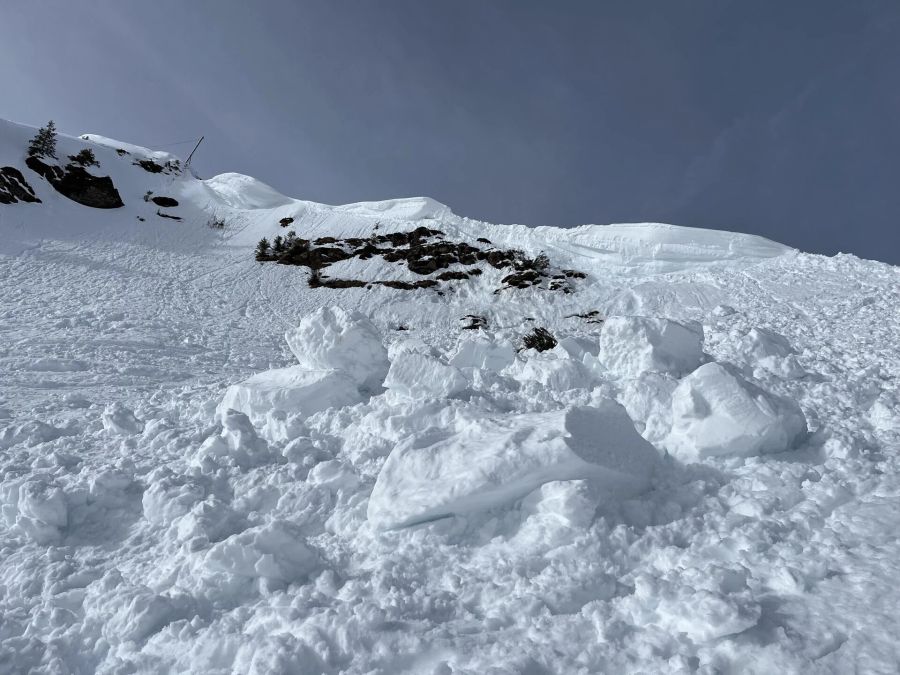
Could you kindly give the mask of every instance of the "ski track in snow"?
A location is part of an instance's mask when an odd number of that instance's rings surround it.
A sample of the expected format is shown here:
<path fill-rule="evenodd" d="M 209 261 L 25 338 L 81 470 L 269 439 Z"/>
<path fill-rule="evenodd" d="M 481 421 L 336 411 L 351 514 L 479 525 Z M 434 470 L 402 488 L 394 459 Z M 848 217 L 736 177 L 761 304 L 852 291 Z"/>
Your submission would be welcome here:
<path fill-rule="evenodd" d="M 11 255 L 0 255 L 0 672 L 421 673 L 897 673 L 900 608 L 900 269 L 843 255 L 829 258 L 796 252 L 756 238 L 651 225 L 561 230 L 491 225 L 461 218 L 427 199 L 333 207 L 279 198 L 265 185 L 231 174 L 207 182 L 149 174 L 114 153 L 107 138 L 94 149 L 127 203 L 117 214 L 99 213 L 64 200 L 32 172 L 27 177 L 44 204 L 0 205 L 0 230 Z M 799 404 L 811 433 L 786 453 L 682 460 L 662 453 L 650 490 L 613 499 L 591 479 L 554 480 L 505 502 L 404 528 L 377 528 L 367 518 L 370 496 L 389 453 L 405 443 L 451 447 L 481 420 L 565 410 L 613 397 L 623 403 L 647 439 L 665 450 L 670 393 L 686 374 L 642 373 L 637 380 L 603 369 L 611 355 L 523 351 L 502 371 L 452 370 L 446 362 L 464 339 L 516 342 L 535 325 L 597 346 L 603 327 L 566 316 L 596 309 L 604 315 L 655 316 L 702 324 L 705 359 L 723 364 L 763 391 Z M 520 248 L 589 274 L 571 296 L 527 289 L 493 294 L 500 273 L 466 281 L 441 296 L 430 290 L 310 289 L 306 269 L 252 261 L 255 240 L 279 234 L 278 219 L 290 215 L 298 236 L 369 236 L 376 222 L 382 232 L 435 226 L 451 238 Z M 215 411 L 228 386 L 269 369 L 297 366 L 283 333 L 326 305 L 358 310 L 372 320 L 395 365 L 420 352 L 426 368 L 407 383 L 397 364 L 388 377 L 399 388 L 286 422 L 271 417 L 254 431 Z M 0 164 L 18 164 L 31 129 L 0 125 Z M 180 199 L 183 222 L 162 221 L 140 197 L 148 188 Z M 377 259 L 344 263 L 339 276 L 383 279 L 388 266 Z M 461 316 L 487 315 L 487 331 L 460 331 Z M 436 392 L 433 398 L 404 398 L 400 385 Z M 472 473 L 473 499 L 496 498 Z M 227 220 L 223 232 L 205 227 L 211 213 Z M 61 137 L 67 154 L 87 143 Z"/>

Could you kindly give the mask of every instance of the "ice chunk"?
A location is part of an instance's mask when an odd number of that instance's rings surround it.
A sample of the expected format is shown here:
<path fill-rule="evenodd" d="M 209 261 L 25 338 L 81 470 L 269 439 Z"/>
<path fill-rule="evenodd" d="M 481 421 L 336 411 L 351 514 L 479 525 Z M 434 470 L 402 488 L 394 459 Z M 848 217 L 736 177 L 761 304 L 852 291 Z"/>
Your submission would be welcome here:
<path fill-rule="evenodd" d="M 560 480 L 593 479 L 611 496 L 623 497 L 636 494 L 646 489 L 659 458 L 657 451 L 637 433 L 624 408 L 612 400 L 603 399 L 596 408 L 584 407 L 546 413 L 489 417 L 457 422 L 456 431 L 433 436 L 413 437 L 396 446 L 381 469 L 368 505 L 368 519 L 378 528 L 400 527 L 448 516 L 501 506 L 519 499 L 544 483 Z"/>
<path fill-rule="evenodd" d="M 498 371 L 513 363 L 515 359 L 515 352 L 513 346 L 506 342 L 496 342 L 480 339 L 461 340 L 456 352 L 450 359 L 450 364 L 458 368 L 463 368 L 467 367 Z"/>
<path fill-rule="evenodd" d="M 287 332 L 285 336 L 289 346 L 301 366 L 308 370 L 339 370 L 345 373 L 358 385 L 370 389 L 375 389 L 381 385 L 390 365 L 386 350 L 382 343 L 378 330 L 368 319 L 358 312 L 349 312 L 337 306 L 322 308 L 302 319 L 297 327 Z"/>
<path fill-rule="evenodd" d="M 361 398 L 355 381 L 345 373 L 333 370 L 308 370 L 300 365 L 260 372 L 244 381 L 229 387 L 217 409 L 217 414 L 222 419 L 229 409 L 245 413 L 257 427 L 265 426 L 268 412 L 275 409 L 305 416 L 333 407 L 341 407 L 358 402 Z"/>
<path fill-rule="evenodd" d="M 469 384 L 460 370 L 426 354 L 409 352 L 397 357 L 392 363 L 384 383 L 385 387 L 391 392 L 402 397 L 413 399 L 432 398 L 447 398 L 465 389 Z"/>
<path fill-rule="evenodd" d="M 635 378 L 646 372 L 663 372 L 679 375 L 689 372 L 697 367 L 703 360 L 702 346 L 703 338 L 702 327 L 696 324 L 684 324 L 666 319 L 632 316 L 615 316 L 605 319 L 600 335 L 600 359 L 607 369 L 618 377 Z"/>
<path fill-rule="evenodd" d="M 716 455 L 737 455 L 748 456 L 787 450 L 806 434 L 807 428 L 805 417 L 796 403 L 766 392 L 717 363 L 709 363 L 702 366 L 681 381 L 673 393 L 672 406 L 672 428 L 665 441 L 665 448 L 682 461 L 695 461 Z"/>

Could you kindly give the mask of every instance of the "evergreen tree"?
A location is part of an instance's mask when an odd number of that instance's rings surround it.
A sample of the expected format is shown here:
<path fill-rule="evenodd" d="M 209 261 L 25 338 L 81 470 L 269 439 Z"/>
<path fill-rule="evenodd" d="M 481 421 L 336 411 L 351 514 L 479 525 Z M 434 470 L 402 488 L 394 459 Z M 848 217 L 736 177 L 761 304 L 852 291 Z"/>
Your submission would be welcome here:
<path fill-rule="evenodd" d="M 50 120 L 46 126 L 39 129 L 35 137 L 31 139 L 27 154 L 32 157 L 49 157 L 56 158 L 56 129 L 54 121 Z"/>
<path fill-rule="evenodd" d="M 258 243 L 256 248 L 255 255 L 257 261 L 264 261 L 269 260 L 270 256 L 270 246 L 269 242 L 266 238 L 262 238 Z"/>
<path fill-rule="evenodd" d="M 68 158 L 71 162 L 79 164 L 83 167 L 92 166 L 100 166 L 91 148 L 84 148 L 75 155 L 68 156 Z"/>
<path fill-rule="evenodd" d="M 286 249 L 285 244 L 283 238 L 278 234 L 273 240 L 273 251 L 275 254 L 279 254 L 283 253 Z"/>

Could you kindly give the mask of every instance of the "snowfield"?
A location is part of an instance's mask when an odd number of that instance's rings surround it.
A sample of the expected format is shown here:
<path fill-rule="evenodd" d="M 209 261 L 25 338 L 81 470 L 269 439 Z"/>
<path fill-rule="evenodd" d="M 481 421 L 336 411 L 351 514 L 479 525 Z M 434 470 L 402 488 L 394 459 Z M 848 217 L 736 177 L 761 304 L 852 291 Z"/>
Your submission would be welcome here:
<path fill-rule="evenodd" d="M 88 146 L 100 163 L 88 173 L 111 178 L 125 207 L 98 210 L 70 201 L 24 163 L 31 128 L 0 121 L 0 167 L 16 167 L 41 201 L 0 204 L 0 673 L 574 674 L 579 673 L 897 673 L 900 658 L 900 269 L 846 255 L 812 256 L 754 236 L 655 224 L 527 228 L 470 221 L 427 197 L 331 206 L 288 198 L 253 178 L 231 173 L 200 181 L 168 155 L 93 135 L 58 138 L 58 162 Z M 504 270 L 482 263 L 479 274 L 408 291 L 371 282 L 415 282 L 424 276 L 383 255 L 343 258 L 323 270 L 333 278 L 363 280 L 359 288 L 310 287 L 307 267 L 254 261 L 256 241 L 286 233 L 282 218 L 299 238 L 359 238 L 430 228 L 449 241 L 547 254 L 553 268 L 575 270 L 570 291 L 503 287 Z M 522 347 L 535 328 L 545 328 L 557 343 L 543 352 Z"/>

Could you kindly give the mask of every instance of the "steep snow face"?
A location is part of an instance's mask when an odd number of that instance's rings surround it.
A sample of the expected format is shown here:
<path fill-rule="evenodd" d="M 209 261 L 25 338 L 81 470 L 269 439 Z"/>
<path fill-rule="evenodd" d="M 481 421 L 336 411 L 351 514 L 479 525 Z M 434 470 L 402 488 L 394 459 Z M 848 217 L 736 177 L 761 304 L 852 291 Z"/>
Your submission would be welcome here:
<path fill-rule="evenodd" d="M 41 201 L 0 204 L 0 672 L 308 672 L 312 673 L 887 672 L 896 671 L 900 564 L 900 392 L 900 269 L 847 256 L 814 257 L 753 236 L 652 224 L 586 226 L 569 230 L 495 225 L 467 219 L 426 198 L 332 206 L 291 199 L 248 177 L 229 174 L 202 181 L 181 170 L 174 156 L 96 136 L 58 138 L 58 163 L 89 147 L 100 163 L 85 170 L 111 179 L 125 206 L 94 210 L 68 199 L 24 163 L 31 128 L 0 122 L 0 166 L 17 170 Z M 324 251 L 309 265 L 254 261 L 254 246 L 290 232 Z M 540 326 L 557 342 L 543 351 L 524 349 L 523 338 Z M 357 284 L 323 286 L 322 278 Z"/>

